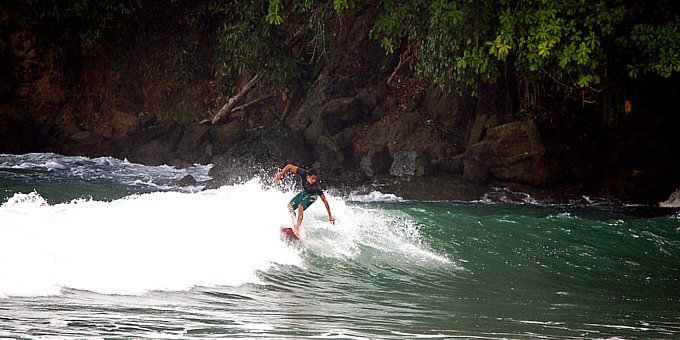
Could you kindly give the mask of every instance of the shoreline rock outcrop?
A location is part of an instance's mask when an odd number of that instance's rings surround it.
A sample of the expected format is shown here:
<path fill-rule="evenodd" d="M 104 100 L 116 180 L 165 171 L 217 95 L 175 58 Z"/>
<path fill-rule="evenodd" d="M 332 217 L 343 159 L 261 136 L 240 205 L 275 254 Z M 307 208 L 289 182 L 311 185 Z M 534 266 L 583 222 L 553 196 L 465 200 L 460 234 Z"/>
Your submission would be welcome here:
<path fill-rule="evenodd" d="M 290 163 L 319 169 L 330 185 L 375 188 L 415 199 L 480 199 L 494 187 L 518 188 L 558 199 L 585 195 L 616 198 L 629 202 L 661 202 L 680 185 L 680 152 L 673 134 L 680 120 L 671 107 L 678 102 L 677 78 L 663 83 L 641 84 L 637 89 L 645 98 L 636 103 L 635 110 L 620 117 L 616 126 L 606 126 L 596 112 L 577 107 L 540 114 L 524 112 L 518 104 L 516 86 L 510 78 L 484 85 L 475 98 L 440 89 L 433 82 L 417 78 L 407 66 L 396 71 L 397 56 L 385 54 L 378 42 L 368 37 L 375 11 L 367 10 L 347 18 L 332 32 L 335 37 L 323 58 L 292 97 L 269 100 L 224 119 L 224 124 L 213 125 L 195 118 L 218 107 L 209 75 L 199 74 L 191 81 L 164 88 L 132 71 L 132 65 L 108 65 L 95 56 L 57 66 L 39 53 L 34 35 L 16 23 L 16 13 L 0 11 L 0 61 L 0 153 L 55 152 L 69 155 L 110 156 L 146 164 L 214 164 L 212 187 Z M 141 63 L 152 63 L 153 51 L 133 51 Z M 247 100 L 260 98 L 267 85 L 253 88 Z M 142 41 L 129 45 L 134 49 L 151 48 Z M 171 48 L 160 43 L 152 48 Z"/>

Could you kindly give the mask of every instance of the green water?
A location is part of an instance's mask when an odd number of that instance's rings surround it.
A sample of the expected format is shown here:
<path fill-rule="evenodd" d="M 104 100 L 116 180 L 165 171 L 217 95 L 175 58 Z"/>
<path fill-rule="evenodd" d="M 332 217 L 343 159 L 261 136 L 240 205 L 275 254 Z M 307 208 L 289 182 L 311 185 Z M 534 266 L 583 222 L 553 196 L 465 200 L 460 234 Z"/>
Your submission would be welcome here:
<path fill-rule="evenodd" d="M 597 336 L 601 334 L 650 337 L 662 336 L 663 332 L 644 333 L 649 329 L 663 330 L 666 325 L 677 325 L 679 308 L 678 261 L 680 247 L 678 221 L 676 217 L 640 218 L 604 210 L 581 208 L 549 208 L 529 206 L 493 206 L 431 204 L 418 208 L 407 208 L 410 214 L 429 226 L 422 229 L 427 238 L 442 245 L 442 250 L 462 262 L 466 270 L 457 281 L 449 281 L 448 288 L 460 294 L 450 303 L 477 317 L 469 324 L 462 324 L 461 328 L 479 327 L 501 333 L 550 334 L 570 337 Z"/>
<path fill-rule="evenodd" d="M 328 225 L 323 205 L 314 205 L 305 216 L 303 242 L 290 242 L 280 238 L 277 222 L 293 192 L 252 183 L 199 192 L 156 192 L 110 200 L 69 201 L 70 195 L 86 194 L 92 185 L 105 192 L 135 191 L 129 182 L 114 185 L 84 176 L 88 186 L 70 186 L 56 204 L 41 200 L 41 187 L 31 188 L 36 193 L 23 196 L 10 191 L 0 211 L 0 338 L 165 338 L 190 339 L 223 338 L 441 339 L 460 338 L 667 339 L 680 338 L 680 218 L 676 211 L 643 207 L 589 206 L 554 206 L 469 202 L 373 202 L 329 195 L 330 204 L 339 223 Z"/>

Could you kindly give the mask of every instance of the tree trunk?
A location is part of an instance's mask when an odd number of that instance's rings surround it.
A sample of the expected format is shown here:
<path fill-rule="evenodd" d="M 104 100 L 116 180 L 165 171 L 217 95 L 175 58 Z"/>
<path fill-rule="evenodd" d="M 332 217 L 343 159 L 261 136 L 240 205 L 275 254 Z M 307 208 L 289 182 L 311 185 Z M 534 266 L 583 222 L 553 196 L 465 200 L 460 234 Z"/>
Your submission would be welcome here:
<path fill-rule="evenodd" d="M 254 86 L 259 76 L 257 73 L 251 80 L 246 83 L 236 95 L 230 98 L 226 104 L 222 107 L 214 117 L 212 121 L 212 125 L 218 125 L 225 122 L 227 117 L 231 113 L 238 103 Z"/>

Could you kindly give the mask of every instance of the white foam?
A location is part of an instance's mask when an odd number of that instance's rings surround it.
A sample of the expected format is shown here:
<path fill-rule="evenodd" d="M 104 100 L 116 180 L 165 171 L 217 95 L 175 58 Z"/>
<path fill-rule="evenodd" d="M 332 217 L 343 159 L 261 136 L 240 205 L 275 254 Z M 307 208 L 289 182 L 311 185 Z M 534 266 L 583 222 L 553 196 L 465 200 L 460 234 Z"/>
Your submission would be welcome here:
<path fill-rule="evenodd" d="M 32 153 L 19 155 L 0 154 L 0 168 L 40 172 L 48 172 L 52 178 L 78 178 L 90 180 L 108 179 L 122 184 L 133 185 L 139 184 L 162 189 L 174 189 L 172 181 L 180 179 L 190 174 L 198 183 L 204 183 L 210 179 L 208 173 L 212 165 L 202 165 L 198 164 L 180 169 L 168 165 L 154 166 L 148 166 L 110 157 L 89 158 L 78 156 L 67 156 L 51 153 Z M 203 185 L 181 188 L 182 191 L 194 192 L 202 189 Z M 24 172 L 23 176 L 28 176 Z"/>
<path fill-rule="evenodd" d="M 196 286 L 235 285 L 258 281 L 256 274 L 257 270 L 265 270 L 275 263 L 286 264 L 300 264 L 300 252 L 280 241 L 279 225 L 281 221 L 287 219 L 284 192 L 262 190 L 256 181 L 245 184 L 197 193 L 161 192 L 128 197 L 111 202 L 89 201 L 77 201 L 49 206 L 36 194 L 18 194 L 0 207 L 0 267 L 3 271 L 0 283 L 0 296 L 26 296 L 58 294 L 63 287 L 112 294 L 139 294 L 153 290 L 184 290 Z"/>
<path fill-rule="evenodd" d="M 662 202 L 659 203 L 659 206 L 665 208 L 675 208 L 680 207 L 680 188 L 679 188 L 674 192 L 672 193 L 666 201 Z"/>
<path fill-rule="evenodd" d="M 320 200 L 305 211 L 302 242 L 290 245 L 281 240 L 279 227 L 291 220 L 285 205 L 295 192 L 263 188 L 258 180 L 197 193 L 163 192 L 135 195 L 109 202 L 82 199 L 50 206 L 38 193 L 16 194 L 0 207 L 0 297 L 53 295 L 62 293 L 63 288 L 86 290 L 99 293 L 135 295 L 155 290 L 186 290 L 196 286 L 238 285 L 259 282 L 257 273 L 278 265 L 304 266 L 305 254 L 342 259 L 360 257 L 364 248 L 373 249 L 371 256 L 385 261 L 426 265 L 433 263 L 451 263 L 448 259 L 433 252 L 421 241 L 417 224 L 406 215 L 398 212 L 347 205 L 343 199 L 326 194 L 337 223 L 331 226 L 324 204 Z"/>
<path fill-rule="evenodd" d="M 372 191 L 367 194 L 354 193 L 350 194 L 348 200 L 358 202 L 368 202 L 366 203 L 375 202 L 387 202 L 391 203 L 396 202 L 400 202 L 404 201 L 404 199 L 394 194 L 387 194 L 377 191 Z"/>
<path fill-rule="evenodd" d="M 312 218 L 305 226 L 303 235 L 307 236 L 307 245 L 309 250 L 319 256 L 339 258 L 356 258 L 365 254 L 361 253 L 368 248 L 376 250 L 370 256 L 372 261 L 382 261 L 397 265 L 407 263 L 414 263 L 422 266 L 439 265 L 456 265 L 446 257 L 436 253 L 423 243 L 420 234 L 420 226 L 406 214 L 395 210 L 390 211 L 382 209 L 348 205 L 339 198 L 331 197 L 329 200 L 332 211 L 337 220 L 335 226 L 327 223 L 327 215 L 323 204 L 312 205 L 305 214 L 305 221 Z"/>

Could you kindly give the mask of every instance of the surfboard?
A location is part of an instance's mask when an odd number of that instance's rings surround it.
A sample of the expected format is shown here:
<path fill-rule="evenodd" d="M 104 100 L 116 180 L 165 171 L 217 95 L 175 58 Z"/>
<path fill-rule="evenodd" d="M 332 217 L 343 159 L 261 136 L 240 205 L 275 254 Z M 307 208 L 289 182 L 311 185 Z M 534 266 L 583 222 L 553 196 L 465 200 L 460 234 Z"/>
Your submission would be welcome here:
<path fill-rule="evenodd" d="M 281 225 L 281 230 L 282 234 L 293 237 L 298 240 L 302 239 L 301 238 L 299 234 L 297 234 L 293 228 L 285 225 Z"/>

